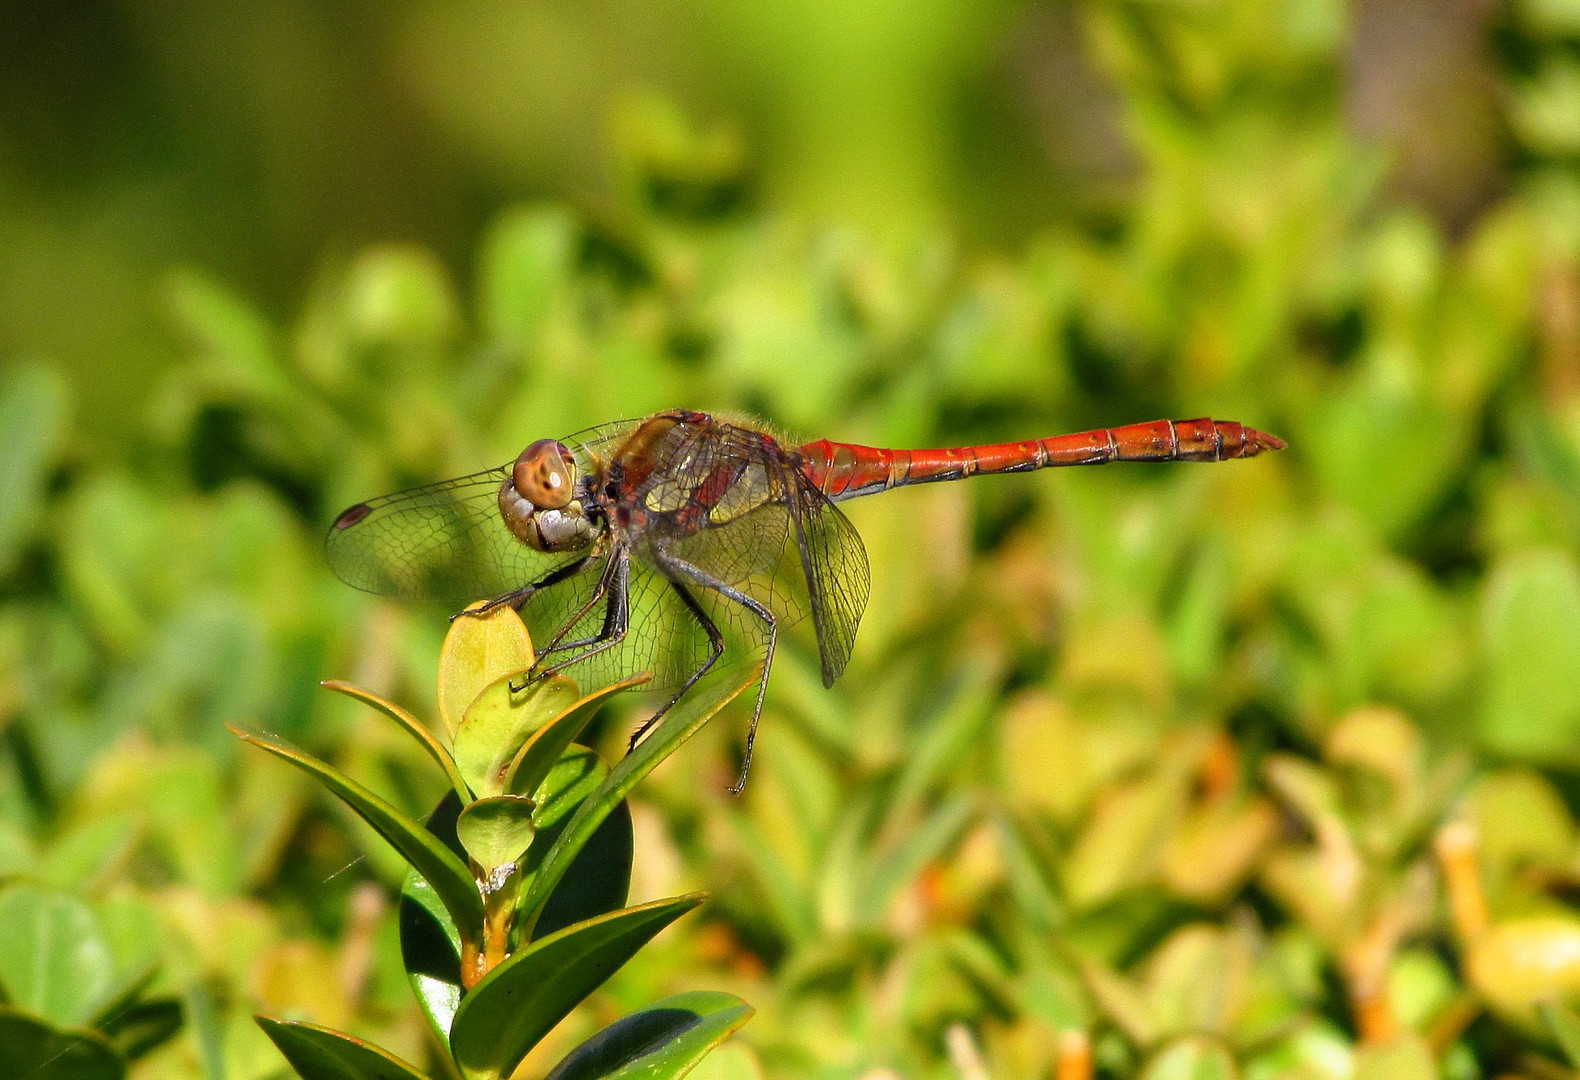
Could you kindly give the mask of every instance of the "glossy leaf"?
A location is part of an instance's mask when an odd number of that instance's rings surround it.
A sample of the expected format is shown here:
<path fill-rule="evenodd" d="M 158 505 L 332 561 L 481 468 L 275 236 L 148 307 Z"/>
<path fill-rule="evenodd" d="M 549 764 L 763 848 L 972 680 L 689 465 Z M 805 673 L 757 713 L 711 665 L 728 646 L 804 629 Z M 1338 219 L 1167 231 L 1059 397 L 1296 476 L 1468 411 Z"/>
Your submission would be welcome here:
<path fill-rule="evenodd" d="M 259 1016 L 256 1021 L 303 1080 L 427 1080 L 423 1073 L 383 1049 L 348 1035 L 315 1025 Z"/>
<path fill-rule="evenodd" d="M 606 1027 L 577 1047 L 549 1074 L 548 1080 L 672 1080 L 684 1076 L 711 1050 L 740 1028 L 753 1015 L 753 1008 L 732 995 L 715 992 L 696 992 L 667 997 Z"/>
<path fill-rule="evenodd" d="M 338 796 L 393 846 L 433 887 L 463 935 L 473 940 L 479 939 L 483 918 L 482 900 L 471 872 L 454 853 L 422 826 L 409 818 L 391 804 L 324 763 L 292 747 L 267 736 L 230 728 L 237 737 L 265 749 L 312 775 Z"/>
<path fill-rule="evenodd" d="M 412 872 L 403 889 L 400 911 L 400 935 L 403 961 L 411 988 L 441 1044 L 448 1046 L 449 1032 L 463 993 L 459 936 L 442 903 L 424 879 Z"/>
<path fill-rule="evenodd" d="M 739 694 L 755 684 L 761 669 L 754 665 L 738 682 L 724 679 L 709 688 L 682 699 L 649 736 L 616 765 L 594 795 L 582 805 L 547 852 L 534 880 L 523 893 L 521 927 L 530 933 L 547 900 L 580 851 L 604 821 L 643 777 L 674 751 Z"/>
<path fill-rule="evenodd" d="M 643 685 L 651 680 L 651 675 L 643 673 L 612 684 L 580 698 L 533 732 L 517 752 L 503 773 L 503 790 L 530 792 L 538 787 L 585 727 L 601 704 L 614 694 Z"/>
<path fill-rule="evenodd" d="M 409 712 L 369 691 L 350 683 L 338 680 L 328 680 L 319 684 L 325 688 L 362 702 L 385 714 L 418 740 L 428 754 L 444 771 L 457 795 L 464 800 L 471 796 L 454 759 L 429 728 Z"/>
<path fill-rule="evenodd" d="M 533 812 L 536 804 L 529 797 L 515 795 L 500 795 L 476 799 L 463 808 L 457 821 L 457 834 L 461 843 L 475 863 L 487 874 L 502 866 L 520 862 L 534 838 Z"/>
<path fill-rule="evenodd" d="M 37 1078 L 51 1080 L 122 1080 L 126 1071 L 124 1062 L 105 1038 L 92 1031 L 56 1030 L 38 1018 L 7 1006 L 0 1006 L 0 1076 L 22 1080 Z"/>
<path fill-rule="evenodd" d="M 499 794 L 507 790 L 506 774 L 509 764 L 531 734 L 574 705 L 580 695 L 576 684 L 569 676 L 557 675 L 532 683 L 519 691 L 512 687 L 519 674 L 504 674 L 482 690 L 467 707 L 454 739 L 456 763 L 470 788 L 479 797 Z"/>
<path fill-rule="evenodd" d="M 480 1080 L 508 1076 L 525 1054 L 566 1015 L 663 928 L 703 901 L 700 893 L 626 909 L 573 925 L 516 952 L 477 983 L 462 1001 L 451 1030 L 451 1052 L 466 1076 Z"/>
<path fill-rule="evenodd" d="M 460 964 L 461 945 L 460 934 L 440 899 L 427 882 L 413 871 L 408 873 L 402 892 L 399 929 L 403 962 L 411 988 L 441 1045 L 448 1047 L 449 1031 L 463 992 Z M 455 826 L 459 808 L 459 800 L 453 794 L 446 797 L 428 818 L 427 827 L 441 842 L 459 847 Z"/>
<path fill-rule="evenodd" d="M 626 903 L 633 863 L 634 833 L 629 805 L 622 800 L 587 839 L 543 907 L 530 936 L 545 937 L 566 926 L 618 909 Z M 523 896 L 537 877 L 546 853 L 551 850 L 578 810 L 600 787 L 610 771 L 590 749 L 574 748 L 558 761 L 536 791 L 539 804 L 535 819 L 539 832 L 522 869 Z"/>
<path fill-rule="evenodd" d="M 463 614 L 453 620 L 441 650 L 438 674 L 438 708 L 444 728 L 453 743 L 467 710 L 486 688 L 503 677 L 525 672 L 533 666 L 535 655 L 530 637 L 518 613 L 507 605 L 501 605 L 482 615 Z"/>
<path fill-rule="evenodd" d="M 50 1023 L 64 1027 L 87 1022 L 115 988 L 115 963 L 96 914 L 83 902 L 70 895 L 20 883 L 0 893 L 0 981 L 8 1001 Z"/>

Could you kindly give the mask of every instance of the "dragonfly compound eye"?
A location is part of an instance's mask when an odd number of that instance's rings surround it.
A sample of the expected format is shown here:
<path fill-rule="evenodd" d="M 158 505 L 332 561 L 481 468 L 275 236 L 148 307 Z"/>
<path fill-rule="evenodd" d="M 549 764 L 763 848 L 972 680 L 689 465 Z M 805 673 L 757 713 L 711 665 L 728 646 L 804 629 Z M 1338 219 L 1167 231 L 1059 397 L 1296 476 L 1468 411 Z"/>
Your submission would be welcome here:
<path fill-rule="evenodd" d="M 515 462 L 512 472 L 512 483 L 518 493 L 538 509 L 562 509 L 572 501 L 576 471 L 574 459 L 564 444 L 550 438 L 532 443 L 524 450 Z"/>

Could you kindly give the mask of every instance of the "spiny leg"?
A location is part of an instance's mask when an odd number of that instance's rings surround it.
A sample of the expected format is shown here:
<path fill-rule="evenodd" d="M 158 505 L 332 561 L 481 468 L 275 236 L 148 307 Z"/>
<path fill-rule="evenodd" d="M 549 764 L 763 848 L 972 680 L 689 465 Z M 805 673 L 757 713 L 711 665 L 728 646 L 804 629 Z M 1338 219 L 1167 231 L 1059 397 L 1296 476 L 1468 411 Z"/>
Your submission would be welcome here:
<path fill-rule="evenodd" d="M 730 788 L 732 794 L 739 795 L 744 787 L 751 763 L 754 744 L 765 696 L 768 677 L 774 658 L 777 636 L 777 620 L 773 613 L 756 599 L 689 563 L 658 549 L 655 553 L 655 561 L 674 582 L 676 576 L 682 577 L 696 585 L 708 588 L 747 608 L 763 622 L 767 630 L 766 644 L 763 652 L 762 671 L 758 681 L 758 691 L 748 730 L 741 772 L 735 785 Z M 683 694 L 717 659 L 716 655 L 681 689 Z M 717 626 L 704 616 L 704 629 L 711 627 L 717 633 Z M 679 699 L 678 694 L 659 714 L 663 713 Z M 644 725 L 643 731 L 654 722 L 656 715 Z"/>
<path fill-rule="evenodd" d="M 609 575 L 608 596 L 603 627 L 599 634 L 585 641 L 591 646 L 574 656 L 532 673 L 529 683 L 548 677 L 617 645 L 623 641 L 629 629 L 629 552 L 623 545 L 617 545 L 610 557 L 615 572 Z"/>
<path fill-rule="evenodd" d="M 641 739 L 714 665 L 724 652 L 725 646 L 723 635 L 716 624 L 686 588 L 677 581 L 670 579 L 669 583 L 701 625 L 710 642 L 710 655 L 686 680 L 667 702 L 640 724 L 630 737 L 628 750 L 633 749 Z"/>
<path fill-rule="evenodd" d="M 599 557 L 594 553 L 578 561 L 556 568 L 537 581 L 489 600 L 480 606 L 454 613 L 449 617 L 451 622 L 463 616 L 480 617 L 506 604 L 518 608 L 537 592 L 583 572 Z"/>
<path fill-rule="evenodd" d="M 619 564 L 619 552 L 612 548 L 610 554 L 589 598 L 576 612 L 565 620 L 547 645 L 538 650 L 539 657 L 554 652 L 587 646 L 601 641 L 607 633 L 609 618 L 607 607 L 605 614 L 605 627 L 597 634 L 570 642 L 562 640 L 605 596 Z"/>

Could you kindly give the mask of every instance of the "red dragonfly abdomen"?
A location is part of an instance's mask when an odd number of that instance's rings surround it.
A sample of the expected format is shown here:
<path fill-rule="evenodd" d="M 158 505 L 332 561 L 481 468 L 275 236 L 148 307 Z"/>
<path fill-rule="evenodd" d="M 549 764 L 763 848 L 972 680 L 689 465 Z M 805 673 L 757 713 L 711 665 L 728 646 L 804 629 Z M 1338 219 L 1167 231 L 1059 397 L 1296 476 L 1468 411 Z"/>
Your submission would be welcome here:
<path fill-rule="evenodd" d="M 1201 418 L 1181 421 L 1161 420 L 1026 441 L 964 447 L 908 450 L 886 449 L 820 440 L 799 447 L 803 471 L 829 498 L 838 501 L 914 484 L 958 479 L 974 475 L 1026 471 L 1048 467 L 1104 464 L 1117 461 L 1216 461 L 1248 457 L 1286 446 L 1281 439 L 1235 422 Z"/>

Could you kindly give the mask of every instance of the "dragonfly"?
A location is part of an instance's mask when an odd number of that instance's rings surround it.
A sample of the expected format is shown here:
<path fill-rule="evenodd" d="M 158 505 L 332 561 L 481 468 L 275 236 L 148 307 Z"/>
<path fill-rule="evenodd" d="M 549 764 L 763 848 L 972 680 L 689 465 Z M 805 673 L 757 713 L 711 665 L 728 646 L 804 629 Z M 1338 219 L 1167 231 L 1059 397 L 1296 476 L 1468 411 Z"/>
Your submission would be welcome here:
<path fill-rule="evenodd" d="M 338 515 L 326 538 L 327 561 L 340 580 L 358 589 L 395 598 L 473 605 L 452 618 L 510 605 L 521 614 L 540 650 L 528 682 L 572 668 L 595 686 L 649 670 L 652 689 L 669 691 L 668 699 L 631 737 L 635 742 L 729 654 L 762 663 L 739 778 L 731 790 L 739 794 L 747 779 L 769 675 L 781 632 L 809 618 L 815 635 L 823 683 L 830 687 L 846 668 L 869 593 L 869 565 L 862 541 L 838 503 L 905 486 L 1053 467 L 1127 462 L 1224 461 L 1284 448 L 1282 439 L 1236 422 L 1209 419 L 1163 420 L 1024 441 L 950 448 L 887 449 L 821 439 L 792 446 L 756 422 L 687 410 L 672 410 L 529 444 L 510 464 L 357 503 Z"/>

